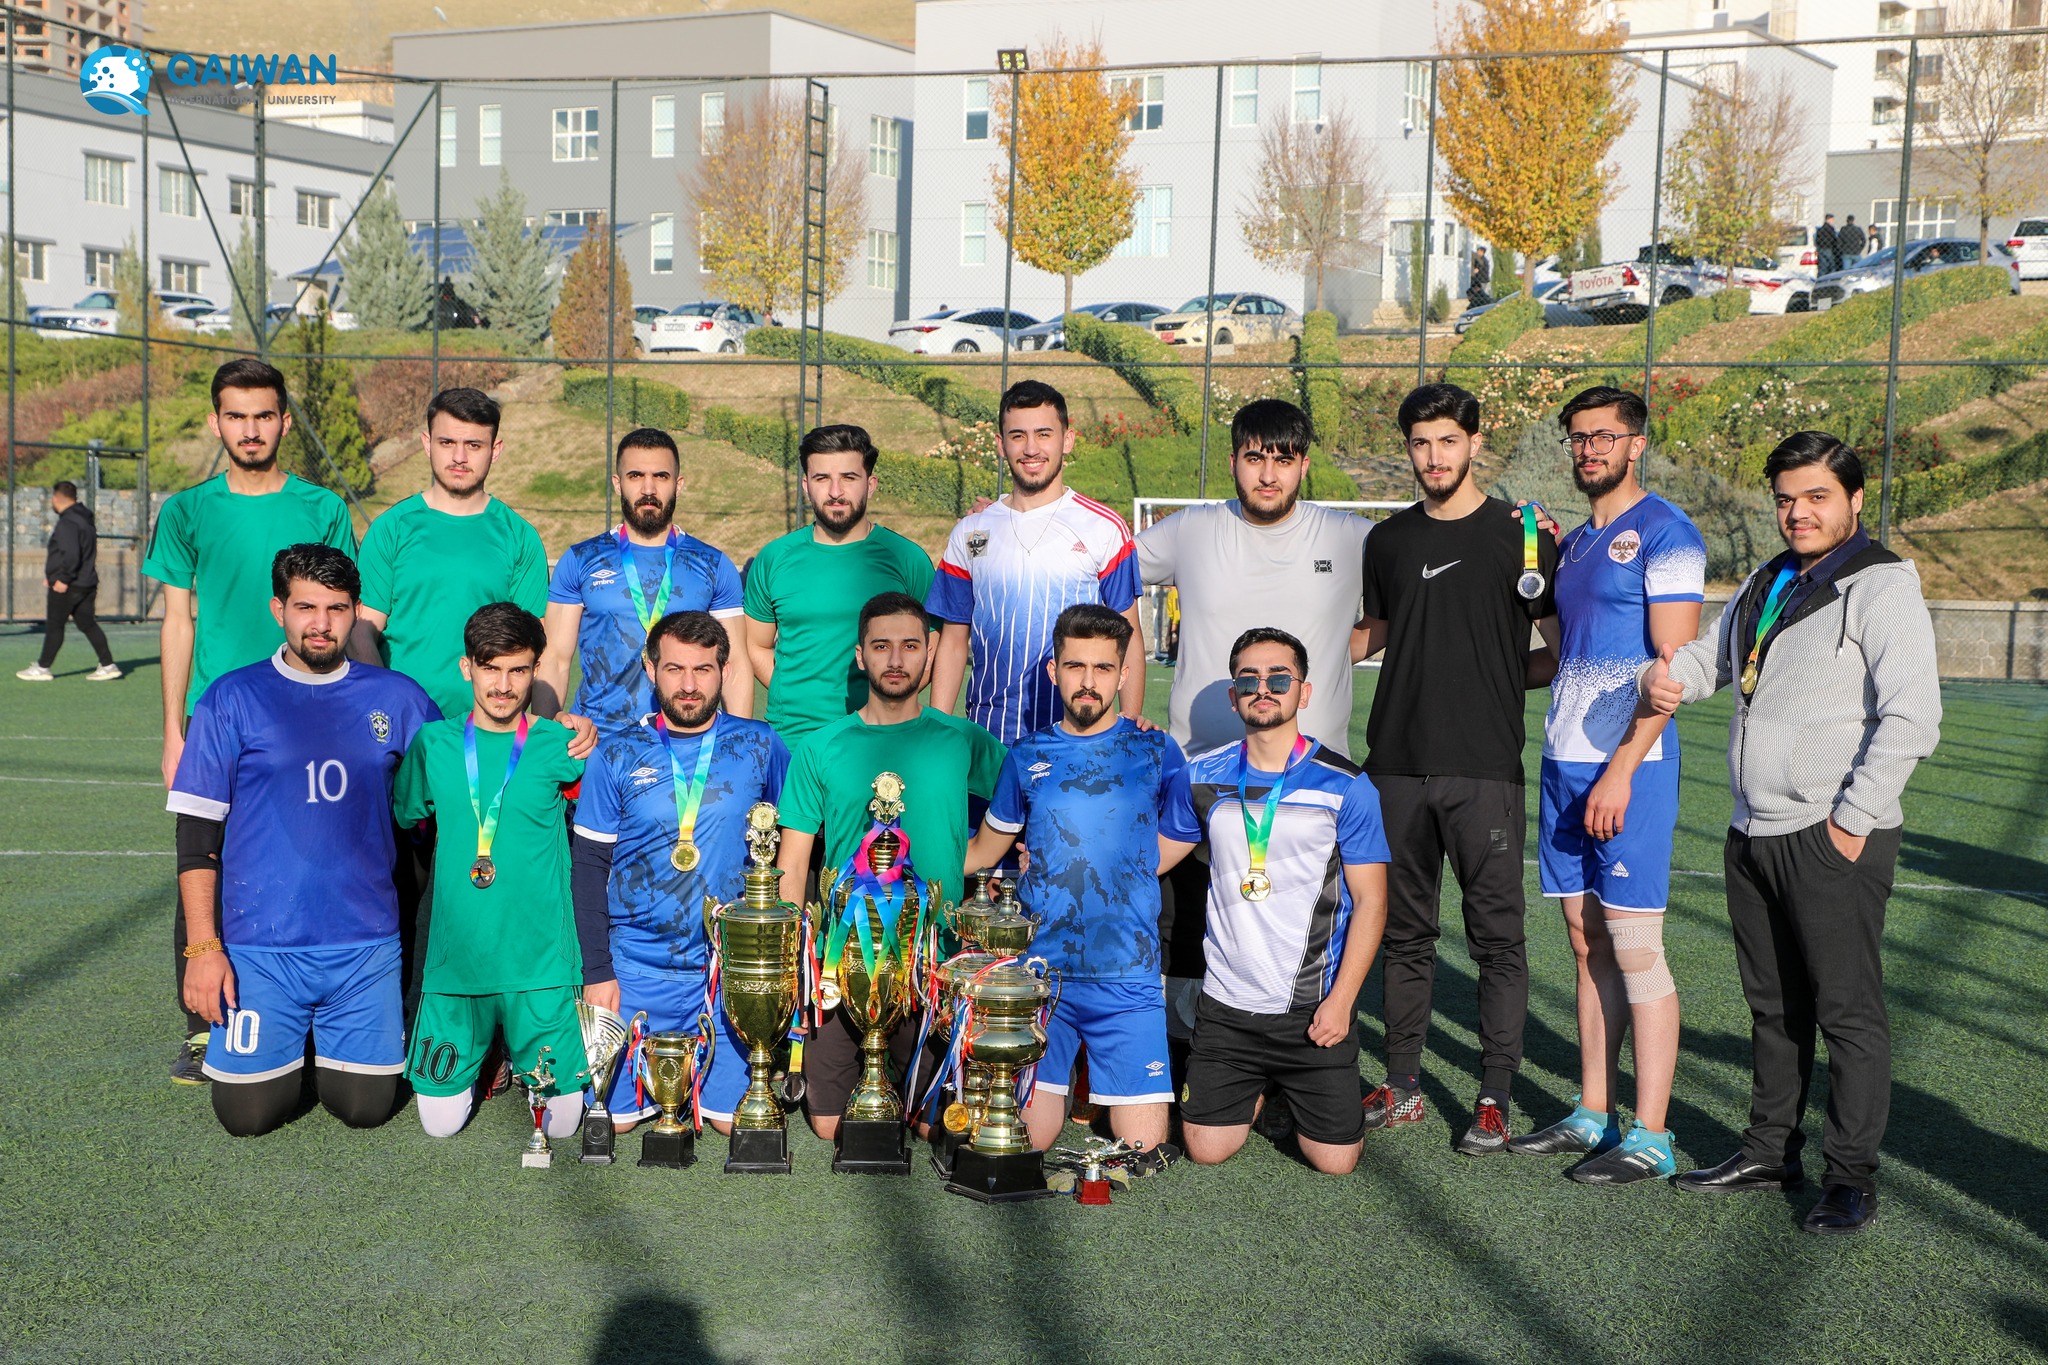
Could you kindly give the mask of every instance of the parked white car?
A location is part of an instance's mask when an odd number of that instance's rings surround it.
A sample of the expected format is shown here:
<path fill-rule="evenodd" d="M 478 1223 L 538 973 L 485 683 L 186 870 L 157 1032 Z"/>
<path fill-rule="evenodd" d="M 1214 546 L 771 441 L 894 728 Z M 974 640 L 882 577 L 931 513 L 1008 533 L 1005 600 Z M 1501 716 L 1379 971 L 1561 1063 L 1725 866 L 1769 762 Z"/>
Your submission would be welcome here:
<path fill-rule="evenodd" d="M 1213 301 L 1215 344 L 1220 346 L 1244 342 L 1274 342 L 1301 336 L 1303 326 L 1303 315 L 1275 298 L 1254 293 L 1216 294 Z M 1208 296 L 1196 296 L 1171 313 L 1153 319 L 1151 326 L 1158 339 L 1170 345 L 1202 345 L 1205 341 L 1205 330 L 1212 306 Z"/>
<path fill-rule="evenodd" d="M 71 308 L 34 308 L 29 311 L 39 335 L 61 337 L 79 334 L 111 334 L 117 329 L 117 302 L 112 290 L 101 289 L 90 292 Z M 178 308 L 194 305 L 215 306 L 209 298 L 188 292 L 160 291 L 157 295 L 160 305 L 167 314 Z"/>
<path fill-rule="evenodd" d="M 705 301 L 684 304 L 652 321 L 645 347 L 649 353 L 684 352 L 744 354 L 746 335 L 757 327 L 767 325 L 758 313 L 732 303 Z"/>
<path fill-rule="evenodd" d="M 2021 219 L 2010 238 L 2006 240 L 2005 247 L 2018 260 L 2020 279 L 2048 279 L 2048 215 L 2036 215 Z"/>
<path fill-rule="evenodd" d="M 656 305 L 640 304 L 634 306 L 634 318 L 632 329 L 635 340 L 643 353 L 649 350 L 652 339 L 654 322 L 669 313 L 668 309 Z"/>
<path fill-rule="evenodd" d="M 893 324 L 889 332 L 890 342 L 916 354 L 973 353 L 1002 350 L 1005 313 L 1000 307 L 977 309 L 945 308 L 921 318 L 900 320 Z M 1012 309 L 1007 315 L 1011 346 L 1017 349 L 1019 333 L 1038 325 L 1039 320 Z"/>
<path fill-rule="evenodd" d="M 1794 227 L 1787 230 L 1785 239 L 1776 252 L 1778 268 L 1794 274 L 1800 274 L 1810 279 L 1818 274 L 1818 253 L 1812 242 L 1812 230 L 1806 227 Z"/>

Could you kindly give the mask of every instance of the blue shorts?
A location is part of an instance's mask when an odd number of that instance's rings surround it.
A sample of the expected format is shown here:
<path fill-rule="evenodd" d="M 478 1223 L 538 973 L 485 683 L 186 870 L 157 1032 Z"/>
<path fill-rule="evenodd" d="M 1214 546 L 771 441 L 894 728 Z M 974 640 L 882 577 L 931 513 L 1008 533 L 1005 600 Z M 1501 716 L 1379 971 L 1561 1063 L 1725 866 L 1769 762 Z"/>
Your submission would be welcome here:
<path fill-rule="evenodd" d="M 1584 831 L 1585 796 L 1607 767 L 1601 763 L 1567 762 L 1545 758 L 1541 764 L 1538 853 L 1541 891 L 1548 898 L 1595 895 L 1606 909 L 1662 914 L 1667 904 L 1674 834 L 1678 816 L 1680 765 L 1675 757 L 1641 763 L 1634 774 L 1622 830 L 1613 840 L 1599 841 Z"/>
<path fill-rule="evenodd" d="M 1068 1094 L 1079 1049 L 1086 1047 L 1090 1102 L 1107 1106 L 1172 1102 L 1173 1095 L 1168 1063 L 1166 1012 L 1163 988 L 1157 981 L 1076 981 L 1065 982 L 1047 1028 L 1047 1049 L 1037 1071 L 1036 1088 L 1055 1094 Z"/>
<path fill-rule="evenodd" d="M 615 962 L 615 972 L 620 991 L 620 1014 L 630 1023 L 637 1012 L 647 1012 L 646 1032 L 696 1032 L 705 1007 L 705 978 L 700 973 L 677 979 L 637 974 Z M 703 1117 L 729 1121 L 749 1083 L 748 1050 L 725 1015 L 722 997 L 715 1007 L 715 1044 L 701 1091 Z M 659 1112 L 651 1097 L 636 1097 L 634 1080 L 624 1060 L 616 1072 L 607 1105 L 617 1120 L 638 1120 Z"/>
<path fill-rule="evenodd" d="M 230 945 L 227 952 L 234 975 L 237 1005 L 211 1031 L 203 1072 L 211 1079 L 228 1082 L 256 1082 L 288 1074 L 303 1067 L 308 1035 L 313 1037 L 316 1066 L 362 1074 L 397 1075 L 404 1071 L 405 1049 L 399 939 L 330 948 L 263 950 Z"/>

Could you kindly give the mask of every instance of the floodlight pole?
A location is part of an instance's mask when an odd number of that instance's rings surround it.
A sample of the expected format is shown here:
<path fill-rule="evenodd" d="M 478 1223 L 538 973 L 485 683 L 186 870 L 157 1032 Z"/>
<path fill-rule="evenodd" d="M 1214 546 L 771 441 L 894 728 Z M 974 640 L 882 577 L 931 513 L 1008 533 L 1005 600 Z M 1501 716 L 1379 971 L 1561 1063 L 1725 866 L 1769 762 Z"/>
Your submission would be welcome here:
<path fill-rule="evenodd" d="M 1217 80 L 1212 141 L 1212 183 L 1205 305 L 1205 319 L 1201 425 L 1197 496 L 1205 499 L 1211 433 L 1215 275 L 1216 267 L 1220 185 L 1220 147 L 1223 125 L 1226 67 L 1219 63 L 1216 73 Z"/>
<path fill-rule="evenodd" d="M 1006 221 L 1003 314 L 1001 329 L 1001 364 L 999 389 L 1007 393 L 1011 343 L 1011 317 L 1015 252 L 1017 167 L 1019 146 L 1021 75 L 1028 65 L 1024 49 L 1005 49 L 998 52 L 998 68 L 1011 74 L 1009 156 Z M 999 457 L 995 473 L 996 485 L 1000 491 L 1002 462 Z M 1000 451 L 1000 431 L 997 444 Z"/>
<path fill-rule="evenodd" d="M 1416 291 L 1415 300 L 1418 318 L 1417 385 L 1427 382 L 1427 348 L 1429 259 L 1433 248 L 1433 200 L 1436 129 L 1435 125 L 1439 64 L 1433 59 L 1430 65 L 1430 74 L 1423 230 L 1423 249 L 1420 254 L 1421 276 L 1419 284 L 1410 281 Z"/>
<path fill-rule="evenodd" d="M 266 126 L 265 113 L 267 85 L 256 86 L 256 104 L 254 122 L 254 163 L 255 167 L 254 216 L 255 278 L 251 292 L 256 295 L 251 323 L 259 357 L 268 357 L 270 322 L 268 314 L 267 225 L 268 206 Z"/>
<path fill-rule="evenodd" d="M 432 285 L 430 381 L 429 388 L 430 398 L 439 391 L 438 373 L 440 360 L 442 320 L 442 184 L 440 151 L 443 104 L 443 84 L 437 81 L 432 89 L 435 115 L 433 141 L 430 145 L 430 159 L 432 166 Z"/>
<path fill-rule="evenodd" d="M 1901 341 L 1906 229 L 1910 207 L 1911 167 L 1918 78 L 1918 37 L 1909 40 L 1899 194 L 1892 226 L 1894 256 L 1889 347 L 1884 418 L 1884 440 L 1880 489 L 1879 544 L 1888 547 L 1891 510 L 1891 491 L 1896 441 L 1896 412 Z"/>

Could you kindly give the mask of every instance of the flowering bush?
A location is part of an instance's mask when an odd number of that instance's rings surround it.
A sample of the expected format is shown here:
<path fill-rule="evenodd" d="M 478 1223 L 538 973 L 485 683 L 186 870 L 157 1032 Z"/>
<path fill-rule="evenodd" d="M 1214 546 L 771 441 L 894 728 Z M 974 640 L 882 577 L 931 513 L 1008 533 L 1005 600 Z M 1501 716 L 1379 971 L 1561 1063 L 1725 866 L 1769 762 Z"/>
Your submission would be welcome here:
<path fill-rule="evenodd" d="M 959 462 L 980 469 L 994 471 L 1002 467 L 998 428 L 994 422 L 980 421 L 968 426 L 952 439 L 942 441 L 923 452 L 926 458 Z"/>
<path fill-rule="evenodd" d="M 1156 411 L 1134 418 L 1119 410 L 1082 424 L 1076 428 L 1077 442 L 1106 448 L 1126 439 L 1138 439 L 1175 434 L 1176 428 L 1171 414 Z"/>

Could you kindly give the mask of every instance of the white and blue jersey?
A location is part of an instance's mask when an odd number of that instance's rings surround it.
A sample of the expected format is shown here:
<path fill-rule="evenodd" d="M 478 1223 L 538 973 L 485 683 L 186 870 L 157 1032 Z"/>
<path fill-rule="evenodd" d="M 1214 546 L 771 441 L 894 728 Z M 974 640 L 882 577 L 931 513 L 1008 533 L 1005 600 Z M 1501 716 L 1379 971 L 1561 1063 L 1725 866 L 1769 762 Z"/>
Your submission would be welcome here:
<path fill-rule="evenodd" d="M 273 657 L 220 676 L 198 700 L 167 806 L 170 811 L 225 823 L 221 868 L 222 937 L 231 953 L 366 945 L 398 937 L 392 781 L 410 742 L 423 726 L 441 718 L 428 694 L 404 674 L 351 661 L 326 674 L 304 673 L 286 664 L 282 647 Z"/>
<path fill-rule="evenodd" d="M 1264 814 L 1265 800 L 1279 774 L 1252 768 L 1243 772 L 1243 799 L 1239 788 L 1242 742 L 1191 757 L 1172 786 L 1160 829 L 1169 840 L 1207 844 L 1211 872 L 1204 945 L 1207 962 L 1203 993 L 1224 1004 L 1253 1014 L 1276 1015 L 1317 1007 L 1328 993 L 1340 963 L 1352 909 L 1344 866 L 1390 862 L 1377 789 L 1356 763 L 1311 739 L 1308 751 L 1289 766 L 1271 830 L 1265 869 L 1272 885 L 1264 901 L 1245 900 L 1239 889 L 1251 865 L 1245 815 L 1247 800 L 1254 824 Z"/>
<path fill-rule="evenodd" d="M 686 784 L 693 774 L 702 744 L 716 741 L 693 836 L 701 858 L 690 872 L 677 872 L 670 857 L 679 836 L 678 806 L 669 751 L 650 717 L 631 733 L 605 737 L 586 770 L 575 812 L 575 832 L 581 837 L 614 846 L 608 891 L 609 941 L 615 970 L 660 978 L 702 976 L 710 962 L 701 906 L 706 895 L 723 904 L 740 895 L 747 860 L 746 813 L 757 801 L 778 801 L 789 761 L 789 749 L 767 724 L 720 711 L 702 734 L 669 733 Z"/>
<path fill-rule="evenodd" d="M 1561 639 L 1561 655 L 1545 727 L 1544 758 L 1568 762 L 1604 763 L 1622 743 L 1637 706 L 1637 675 L 1657 651 L 1649 632 L 1649 606 L 1656 603 L 1703 602 L 1706 555 L 1703 537 L 1681 509 L 1658 495 L 1647 494 L 1602 529 L 1585 522 L 1563 538 L 1558 555 L 1555 592 Z M 1667 724 L 1644 761 L 1678 757 L 1677 729 Z"/>
<path fill-rule="evenodd" d="M 1125 718 L 1100 735 L 1076 736 L 1057 724 L 1026 736 L 1008 749 L 985 820 L 1002 833 L 1018 834 L 1030 852 L 1029 867 L 1019 882 L 1019 898 L 1042 923 L 1032 946 L 1067 981 L 1140 981 L 1157 985 L 1160 976 L 1158 845 L 1161 807 L 1186 762 L 1177 743 L 1163 731 L 1141 731 Z"/>
<path fill-rule="evenodd" d="M 1114 511 L 1069 489 L 1057 501 L 1020 513 L 1001 500 L 960 520 L 951 532 L 928 597 L 927 610 L 941 621 L 970 626 L 972 665 L 966 689 L 965 715 L 1008 744 L 1058 721 L 1064 712 L 1045 666 L 1052 655 L 1053 624 L 1064 607 L 1095 602 L 1124 613 L 1135 602 L 1140 588 L 1133 542 L 1125 522 Z"/>
<path fill-rule="evenodd" d="M 573 545 L 558 561 L 549 584 L 548 602 L 582 606 L 578 640 L 581 680 L 574 703 L 575 711 L 590 718 L 603 736 L 630 731 L 655 704 L 642 667 L 647 633 L 640 620 L 626 576 L 630 572 L 639 578 L 642 599 L 652 611 L 661 591 L 664 564 L 668 562 L 670 546 L 629 544 L 622 553 L 620 533 L 615 529 Z M 694 537 L 672 529 L 674 558 L 668 573 L 669 597 L 660 614 L 702 609 L 727 624 L 734 652 L 745 648 L 734 624 L 743 614 L 743 585 L 734 564 L 722 551 Z"/>

